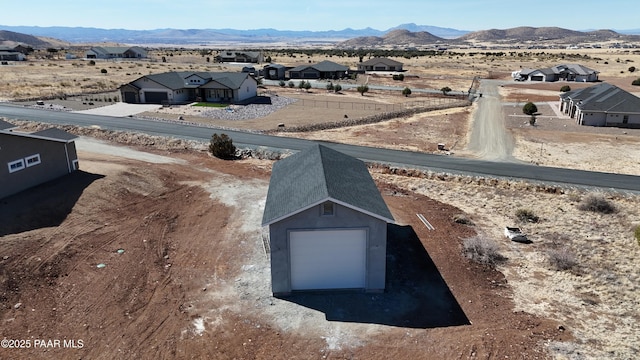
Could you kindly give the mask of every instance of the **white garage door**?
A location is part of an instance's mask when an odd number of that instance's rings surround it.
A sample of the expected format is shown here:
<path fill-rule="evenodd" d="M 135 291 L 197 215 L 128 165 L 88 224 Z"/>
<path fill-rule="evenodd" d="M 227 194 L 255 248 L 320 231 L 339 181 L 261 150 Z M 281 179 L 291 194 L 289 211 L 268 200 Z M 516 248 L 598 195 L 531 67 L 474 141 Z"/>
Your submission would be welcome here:
<path fill-rule="evenodd" d="M 365 288 L 366 260 L 366 230 L 360 229 L 348 230 L 291 231 L 290 236 L 291 282 L 292 290 L 328 289 Z"/>

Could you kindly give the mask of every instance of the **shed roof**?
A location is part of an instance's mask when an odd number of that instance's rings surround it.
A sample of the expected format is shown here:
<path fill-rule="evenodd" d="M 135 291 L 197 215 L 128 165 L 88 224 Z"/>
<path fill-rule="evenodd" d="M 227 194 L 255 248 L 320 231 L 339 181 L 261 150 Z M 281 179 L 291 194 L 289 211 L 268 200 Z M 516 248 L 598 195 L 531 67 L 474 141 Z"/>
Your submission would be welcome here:
<path fill-rule="evenodd" d="M 394 222 L 393 217 L 369 173 L 365 163 L 357 159 L 322 145 L 317 144 L 296 154 L 277 162 L 273 166 L 262 223 L 268 225 L 286 218 L 326 201 L 331 201 L 388 222 Z"/>
<path fill-rule="evenodd" d="M 16 127 L 6 122 L 0 121 L 0 133 L 3 134 L 22 137 L 30 138 L 34 138 L 67 143 L 71 142 L 78 137 L 63 130 L 56 128 L 50 128 L 31 133 L 19 132 L 12 131 L 10 130 Z M 4 125 L 9 124 L 10 126 Z"/>
<path fill-rule="evenodd" d="M 8 122 L 1 120 L 0 121 L 0 131 L 5 130 L 7 130 L 16 128 L 18 127 Z"/>

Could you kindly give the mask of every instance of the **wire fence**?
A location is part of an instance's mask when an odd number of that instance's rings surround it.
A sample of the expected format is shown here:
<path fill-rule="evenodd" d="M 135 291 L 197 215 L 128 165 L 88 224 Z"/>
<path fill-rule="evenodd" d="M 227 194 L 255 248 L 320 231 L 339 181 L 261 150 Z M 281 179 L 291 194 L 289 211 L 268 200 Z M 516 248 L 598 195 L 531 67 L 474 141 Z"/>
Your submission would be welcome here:
<path fill-rule="evenodd" d="M 297 106 L 321 108 L 331 109 L 346 110 L 378 111 L 387 112 L 392 112 L 415 108 L 421 108 L 451 104 L 460 102 L 462 100 L 466 100 L 467 96 L 456 96 L 438 97 L 431 97 L 415 101 L 398 104 L 391 104 L 360 102 L 336 101 L 308 99 L 300 99 L 291 105 Z"/>

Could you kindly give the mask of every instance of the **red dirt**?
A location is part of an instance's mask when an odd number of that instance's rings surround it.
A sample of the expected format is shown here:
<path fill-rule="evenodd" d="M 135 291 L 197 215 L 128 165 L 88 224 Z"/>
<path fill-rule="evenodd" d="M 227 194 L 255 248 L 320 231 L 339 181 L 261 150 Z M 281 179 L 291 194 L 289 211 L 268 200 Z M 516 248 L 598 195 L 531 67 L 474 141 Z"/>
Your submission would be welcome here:
<path fill-rule="evenodd" d="M 355 324 L 356 335 L 366 340 L 336 349 L 328 348 L 326 338 L 281 328 L 258 313 L 234 309 L 239 303 L 248 304 L 265 299 L 207 298 L 224 289 L 217 284 L 234 283 L 243 271 L 242 263 L 259 240 L 237 236 L 242 219 L 235 216 L 238 209 L 212 199 L 203 188 L 184 182 L 206 182 L 218 174 L 225 174 L 236 182 L 250 184 L 252 178 L 267 182 L 270 166 L 268 162 L 224 162 L 201 154 L 185 152 L 177 155 L 191 165 L 153 164 L 101 155 L 80 153 L 86 170 L 3 200 L 0 204 L 0 316 L 2 338 L 30 340 L 30 349 L 0 349 L 0 358 L 24 359 L 41 358 L 142 359 L 175 358 L 256 359 L 358 358 L 363 359 L 413 358 L 434 359 L 471 358 L 483 359 L 496 358 L 525 359 L 546 358 L 544 342 L 570 339 L 570 335 L 559 330 L 556 323 L 524 313 L 514 313 L 509 287 L 501 273 L 470 262 L 461 255 L 460 239 L 475 234 L 474 227 L 454 223 L 451 218 L 461 210 L 419 195 L 402 192 L 387 184 L 379 184 L 384 196 L 398 223 L 415 232 L 421 245 L 434 263 L 470 325 L 413 327 L 379 326 L 369 335 L 370 324 Z M 37 340 L 82 340 L 82 348 L 33 348 Z M 206 321 L 202 334 L 194 329 L 193 321 L 214 307 L 220 315 L 215 327 Z M 415 214 L 423 213 L 437 230 L 428 231 Z"/>

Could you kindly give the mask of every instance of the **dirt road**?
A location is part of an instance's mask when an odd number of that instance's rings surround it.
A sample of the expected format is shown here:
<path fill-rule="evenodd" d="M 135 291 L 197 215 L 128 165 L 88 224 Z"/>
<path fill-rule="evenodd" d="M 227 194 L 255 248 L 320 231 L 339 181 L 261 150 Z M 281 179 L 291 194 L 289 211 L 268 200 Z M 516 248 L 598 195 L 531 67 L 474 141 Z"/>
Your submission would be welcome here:
<path fill-rule="evenodd" d="M 500 95 L 498 89 L 500 81 L 490 80 L 482 80 L 480 86 L 479 93 L 483 95 L 478 100 L 478 105 L 474 114 L 473 123 L 470 135 L 468 150 L 472 152 L 478 157 L 485 160 L 514 162 L 517 161 L 512 155 L 514 144 L 513 140 L 509 133 L 505 130 L 504 117 Z"/>

